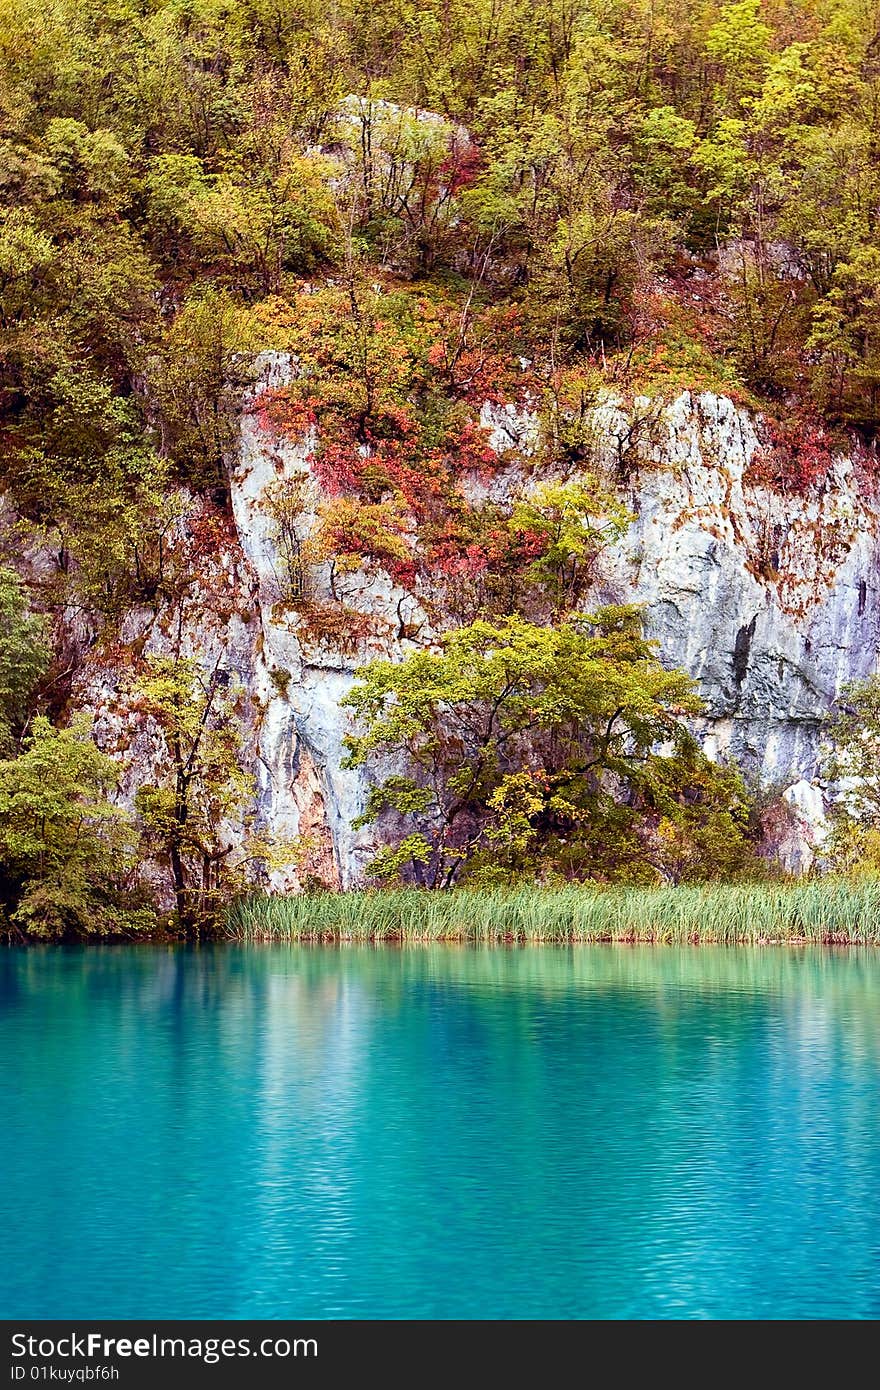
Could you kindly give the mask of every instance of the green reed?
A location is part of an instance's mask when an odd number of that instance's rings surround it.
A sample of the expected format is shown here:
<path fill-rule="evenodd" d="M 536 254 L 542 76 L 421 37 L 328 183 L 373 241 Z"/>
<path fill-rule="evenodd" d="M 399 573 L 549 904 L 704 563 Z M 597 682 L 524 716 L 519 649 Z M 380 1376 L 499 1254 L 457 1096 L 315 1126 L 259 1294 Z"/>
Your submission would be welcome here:
<path fill-rule="evenodd" d="M 280 896 L 255 895 L 238 900 L 227 914 L 226 933 L 236 939 L 256 941 L 398 942 L 551 943 L 634 941 L 669 944 L 793 943 L 842 944 L 880 944 L 880 881 L 824 878 L 797 883 L 721 884 L 657 887 L 527 886 L 508 889 L 435 892 L 410 888 Z"/>

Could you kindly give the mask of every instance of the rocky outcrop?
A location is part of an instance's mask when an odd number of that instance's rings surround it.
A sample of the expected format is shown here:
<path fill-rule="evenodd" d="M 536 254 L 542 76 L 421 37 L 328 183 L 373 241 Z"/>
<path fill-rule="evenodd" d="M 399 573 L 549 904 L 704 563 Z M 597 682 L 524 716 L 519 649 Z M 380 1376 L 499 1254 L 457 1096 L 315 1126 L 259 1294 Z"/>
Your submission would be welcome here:
<path fill-rule="evenodd" d="M 608 588 L 617 597 L 628 595 L 645 605 L 647 630 L 658 642 L 664 661 L 685 668 L 696 680 L 708 710 L 703 730 L 708 750 L 731 755 L 779 789 L 816 776 L 819 726 L 844 682 L 873 673 L 880 650 L 880 605 L 878 591 L 878 504 L 848 458 L 836 458 L 821 491 L 804 498 L 749 484 L 747 471 L 759 445 L 753 418 L 721 396 L 684 394 L 662 412 L 642 450 L 641 465 L 630 486 L 628 501 L 636 516 L 628 536 L 608 565 Z M 625 426 L 625 419 L 607 422 L 611 436 Z"/>
<path fill-rule="evenodd" d="M 683 667 L 695 678 L 706 707 L 697 729 L 710 756 L 735 758 L 777 792 L 791 808 L 776 845 L 789 869 L 807 868 L 822 840 L 823 791 L 818 768 L 820 724 L 844 682 L 875 671 L 880 644 L 877 550 L 880 508 L 850 459 L 836 459 L 822 488 L 806 496 L 788 496 L 751 482 L 748 469 L 760 445 L 754 419 L 721 395 L 684 393 L 667 406 L 640 399 L 629 412 L 610 400 L 596 412 L 596 448 L 600 463 L 627 476 L 622 491 L 634 518 L 624 541 L 602 560 L 594 601 L 643 603 L 646 627 L 667 664 Z M 369 830 L 351 829 L 366 800 L 362 774 L 343 768 L 347 713 L 341 702 L 360 664 L 372 655 L 394 657 L 436 636 L 417 590 L 409 593 L 376 568 L 346 575 L 332 604 L 329 565 L 311 569 L 308 602 L 292 601 L 289 559 L 273 498 L 294 484 L 302 501 L 296 524 L 305 536 L 314 518 L 319 489 L 310 475 L 308 441 L 294 443 L 267 430 L 259 408 L 260 392 L 288 380 L 296 364 L 285 354 L 266 355 L 261 362 L 261 382 L 244 413 L 229 476 L 234 529 L 217 540 L 174 627 L 169 615 L 135 614 L 128 619 L 124 639 L 146 651 L 163 651 L 174 640 L 213 663 L 221 656 L 247 694 L 245 752 L 256 782 L 256 828 L 300 844 L 296 863 L 272 875 L 275 888 L 294 887 L 310 874 L 341 887 L 358 882 L 374 849 Z M 156 756 L 156 741 L 129 708 L 112 658 L 91 656 L 80 675 L 77 699 L 97 711 L 99 738 L 126 760 L 129 794 Z M 537 423 L 530 413 L 492 405 L 482 413 L 496 451 L 517 460 L 494 477 L 493 491 L 520 484 L 522 459 L 535 443 Z"/>
<path fill-rule="evenodd" d="M 749 483 L 749 467 L 759 446 L 754 419 L 721 396 L 684 394 L 660 414 L 631 485 L 629 501 L 636 518 L 624 543 L 609 565 L 608 588 L 615 598 L 630 595 L 645 605 L 647 631 L 658 642 L 664 661 L 686 669 L 697 682 L 707 710 L 700 727 L 707 753 L 732 757 L 785 800 L 792 813 L 774 848 L 789 870 L 809 869 L 825 835 L 820 755 L 821 724 L 844 683 L 875 672 L 880 652 L 880 596 L 878 592 L 878 500 L 851 458 L 836 458 L 821 489 L 800 497 Z M 609 421 L 611 435 L 626 423 Z"/>

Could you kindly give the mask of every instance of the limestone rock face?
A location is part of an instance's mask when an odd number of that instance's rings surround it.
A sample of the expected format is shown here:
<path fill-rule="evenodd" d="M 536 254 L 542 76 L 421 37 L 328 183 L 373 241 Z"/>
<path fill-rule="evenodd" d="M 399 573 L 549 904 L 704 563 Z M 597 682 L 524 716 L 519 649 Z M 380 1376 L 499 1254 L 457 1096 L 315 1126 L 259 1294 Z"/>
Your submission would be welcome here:
<path fill-rule="evenodd" d="M 420 611 L 416 600 L 382 573 L 348 575 L 332 584 L 345 607 L 344 630 L 329 629 L 325 618 L 332 599 L 329 565 L 319 566 L 304 604 L 293 600 L 278 525 L 272 514 L 273 489 L 294 483 L 300 486 L 304 506 L 297 524 L 304 537 L 312 525 L 319 491 L 308 470 L 308 441 L 295 444 L 268 433 L 259 413 L 259 389 L 242 419 L 238 452 L 230 467 L 231 500 L 240 547 L 251 575 L 259 612 L 259 637 L 252 663 L 252 687 L 260 706 L 254 729 L 258 794 L 257 827 L 281 838 L 307 837 L 313 841 L 327 882 L 345 887 L 358 881 L 375 848 L 370 830 L 352 831 L 352 822 L 364 809 L 366 789 L 362 776 L 342 768 L 348 717 L 340 702 L 353 683 L 355 668 L 371 655 L 392 656 L 404 644 L 393 635 L 402 627 L 401 613 L 410 620 Z M 266 353 L 263 382 L 274 387 L 290 377 L 296 365 Z M 273 887 L 293 887 L 302 875 L 293 871 L 274 875 Z"/>
<path fill-rule="evenodd" d="M 880 648 L 880 596 L 878 592 L 878 502 L 860 481 L 851 459 L 836 459 L 820 497 L 783 496 L 769 488 L 749 485 L 746 470 L 759 444 L 753 419 L 722 396 L 684 394 L 663 412 L 631 485 L 629 503 L 636 517 L 624 544 L 608 567 L 607 585 L 615 597 L 630 596 L 646 605 L 646 629 L 658 643 L 663 661 L 686 669 L 697 681 L 708 710 L 704 728 L 707 751 L 729 753 L 780 791 L 792 783 L 816 778 L 819 725 L 844 683 L 875 672 Z"/>
<path fill-rule="evenodd" d="M 749 464 L 760 444 L 753 417 L 724 396 L 684 393 L 669 405 L 639 399 L 628 413 L 611 400 L 596 411 L 597 452 L 626 479 L 621 492 L 634 517 L 625 539 L 602 562 L 593 601 L 644 603 L 646 628 L 667 664 L 683 667 L 696 679 L 707 710 L 696 726 L 708 754 L 735 757 L 785 798 L 792 810 L 776 846 L 785 865 L 796 871 L 809 866 L 823 839 L 823 795 L 818 766 L 820 724 L 843 683 L 877 670 L 880 635 L 877 551 L 880 508 L 852 459 L 837 458 L 820 494 L 790 497 L 749 482 Z M 288 382 L 297 364 L 286 354 L 263 354 L 258 386 L 245 409 L 229 474 L 234 527 L 215 540 L 183 615 L 131 615 L 124 638 L 148 652 L 169 650 L 173 639 L 213 663 L 220 654 L 245 692 L 246 754 L 256 782 L 256 829 L 301 842 L 297 863 L 272 875 L 272 887 L 293 888 L 313 875 L 336 887 L 357 884 L 375 847 L 370 829 L 351 829 L 364 806 L 367 788 L 362 774 L 342 767 L 349 716 L 341 702 L 359 665 L 372 656 L 397 657 L 437 637 L 421 594 L 402 589 L 377 568 L 336 576 L 329 562 L 310 567 L 307 594 L 298 585 L 273 499 L 294 485 L 301 509 L 292 522 L 297 536 L 307 536 L 320 495 L 309 470 L 309 440 L 295 443 L 272 432 L 260 410 L 260 393 Z M 77 700 L 98 711 L 98 734 L 125 762 L 129 794 L 158 757 L 155 736 L 126 704 L 123 681 L 108 661 L 87 656 L 78 679 Z M 527 411 L 488 405 L 482 414 L 495 448 L 515 460 L 492 478 L 493 495 L 522 485 L 522 458 L 534 446 L 538 421 Z M 182 527 L 198 528 L 198 505 L 190 499 L 192 511 Z M 231 825 L 230 843 L 243 828 Z"/>

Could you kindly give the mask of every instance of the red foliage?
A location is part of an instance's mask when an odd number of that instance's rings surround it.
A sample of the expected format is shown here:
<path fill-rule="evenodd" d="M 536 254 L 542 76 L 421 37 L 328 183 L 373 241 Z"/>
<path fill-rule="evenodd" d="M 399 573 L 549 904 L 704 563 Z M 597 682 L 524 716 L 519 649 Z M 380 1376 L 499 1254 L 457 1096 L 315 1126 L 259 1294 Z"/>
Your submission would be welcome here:
<path fill-rule="evenodd" d="M 474 182 L 482 166 L 482 157 L 478 148 L 470 142 L 455 140 L 447 156 L 438 167 L 439 178 L 449 196 L 454 196 Z"/>
<path fill-rule="evenodd" d="M 301 375 L 286 388 L 264 391 L 252 407 L 265 431 L 303 442 L 311 437 L 310 469 L 326 497 L 369 509 L 387 506 L 385 534 L 346 511 L 346 535 L 327 529 L 324 542 L 337 554 L 370 556 L 402 583 L 413 583 L 417 564 L 424 576 L 476 577 L 492 569 L 508 575 L 523 570 L 546 544 L 545 536 L 512 536 L 502 524 L 494 530 L 498 509 L 471 507 L 465 499 L 464 480 L 488 481 L 500 465 L 477 414 L 484 401 L 512 401 L 524 395 L 530 383 L 514 351 L 520 323 L 516 308 L 478 310 L 449 300 L 378 293 L 354 309 L 348 296 L 328 291 L 326 296 L 308 295 L 296 310 Z M 471 177 L 478 166 L 478 154 L 457 152 L 457 177 Z M 392 515 L 404 517 L 407 536 L 392 522 Z"/>
<path fill-rule="evenodd" d="M 250 409 L 250 413 L 256 416 L 260 429 L 268 434 L 281 433 L 293 438 L 303 436 L 315 422 L 313 403 L 307 398 L 292 397 L 285 388 L 270 388 L 260 392 Z"/>
<path fill-rule="evenodd" d="M 439 370 L 452 397 L 477 407 L 485 401 L 500 403 L 522 400 L 534 383 L 521 366 L 517 349 L 521 332 L 520 311 L 516 305 L 487 309 L 464 323 L 459 305 L 429 306 L 428 319 L 435 338 L 425 352 L 425 366 Z"/>
<path fill-rule="evenodd" d="M 326 494 L 335 497 L 353 493 L 358 490 L 361 475 L 360 468 L 361 461 L 354 441 L 345 442 L 334 440 L 325 440 L 318 452 L 311 457 L 311 465 L 313 474 Z"/>
<path fill-rule="evenodd" d="M 766 440 L 754 454 L 747 470 L 746 480 L 753 485 L 774 487 L 781 490 L 802 493 L 824 485 L 833 463 L 836 451 L 832 436 L 818 424 L 794 417 L 785 422 L 771 421 L 765 424 Z"/>
<path fill-rule="evenodd" d="M 237 535 L 232 518 L 228 512 L 206 504 L 196 512 L 187 517 L 186 526 L 190 541 L 192 558 L 209 558 L 216 555 L 234 543 Z"/>
<path fill-rule="evenodd" d="M 496 575 L 521 573 L 546 550 L 548 536 L 534 532 L 512 532 L 501 525 L 493 525 L 477 538 L 471 538 L 475 517 L 474 512 L 455 518 L 447 518 L 444 526 L 433 533 L 426 551 L 427 567 L 447 577 L 475 577 L 490 571 Z"/>
<path fill-rule="evenodd" d="M 524 562 L 531 562 L 543 555 L 547 550 L 549 539 L 547 531 L 540 532 L 532 529 L 527 529 L 516 533 L 516 543 L 518 552 Z"/>
<path fill-rule="evenodd" d="M 489 559 L 486 548 L 477 542 L 463 545 L 459 539 L 447 535 L 437 540 L 431 545 L 426 557 L 427 564 L 429 568 L 448 578 L 461 577 L 475 577 L 486 572 L 489 565 Z"/>

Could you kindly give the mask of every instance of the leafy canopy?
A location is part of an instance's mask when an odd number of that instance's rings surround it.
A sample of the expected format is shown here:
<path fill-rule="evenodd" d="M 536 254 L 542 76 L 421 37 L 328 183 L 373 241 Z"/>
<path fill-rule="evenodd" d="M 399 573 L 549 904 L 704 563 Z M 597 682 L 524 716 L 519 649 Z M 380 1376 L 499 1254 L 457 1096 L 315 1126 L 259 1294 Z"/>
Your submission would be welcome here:
<path fill-rule="evenodd" d="M 875 874 L 880 872 L 880 678 L 873 676 L 864 681 L 848 684 L 841 692 L 836 713 L 826 726 L 830 746 L 822 772 L 837 787 L 831 813 L 831 834 L 825 849 L 829 860 L 835 867 L 852 872 Z"/>
<path fill-rule="evenodd" d="M 701 756 L 681 720 L 699 708 L 691 683 L 682 672 L 665 670 L 642 635 L 637 609 L 609 608 L 590 615 L 574 615 L 555 627 L 537 626 L 513 615 L 495 623 L 480 621 L 441 638 L 441 651 L 418 651 L 399 663 L 371 662 L 346 700 L 364 731 L 348 737 L 349 766 L 366 766 L 378 774 L 361 822 L 378 823 L 392 846 L 380 853 L 373 870 L 381 878 L 401 872 L 434 885 L 449 885 L 465 874 L 558 872 L 570 877 L 599 878 L 702 876 L 749 863 L 747 799 L 737 778 Z M 727 851 L 710 866 L 695 849 L 701 835 L 713 832 L 717 848 L 728 835 Z"/>
<path fill-rule="evenodd" d="M 18 933 L 37 937 L 68 938 L 129 933 L 151 926 L 154 919 L 125 881 L 133 868 L 137 838 L 130 817 L 111 800 L 121 774 L 117 763 L 94 745 L 89 717 L 82 713 L 65 729 L 55 729 L 43 715 L 35 718 L 21 755 L 0 763 L 0 906 L 7 916 L 6 926 Z"/>
<path fill-rule="evenodd" d="M 45 621 L 40 617 L 28 613 L 23 586 L 16 573 L 0 565 L 0 753 L 9 752 L 15 733 L 21 730 L 27 714 L 32 693 L 35 686 L 48 667 L 49 653 Z"/>

